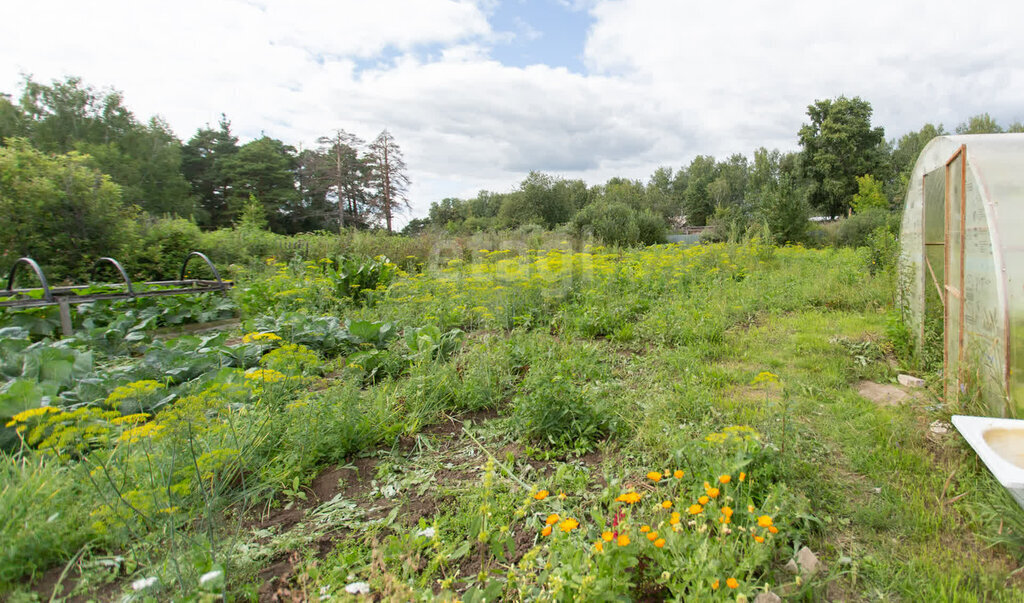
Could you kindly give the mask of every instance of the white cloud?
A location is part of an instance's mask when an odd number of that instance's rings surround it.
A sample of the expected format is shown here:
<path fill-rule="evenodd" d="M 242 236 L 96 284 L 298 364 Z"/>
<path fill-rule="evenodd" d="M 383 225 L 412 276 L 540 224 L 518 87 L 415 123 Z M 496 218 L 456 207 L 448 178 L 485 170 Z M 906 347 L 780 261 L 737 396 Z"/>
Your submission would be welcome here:
<path fill-rule="evenodd" d="M 999 1 L 904 3 L 881 0 L 771 3 L 750 1 L 685 3 L 672 0 L 558 0 L 564 6 L 589 11 L 594 20 L 583 55 L 589 72 L 584 75 L 549 66 L 507 67 L 491 59 L 490 48 L 507 40 L 487 23 L 495 8 L 493 0 L 199 1 L 164 3 L 112 0 L 99 3 L 73 2 L 13 3 L 0 22 L 0 91 L 17 92 L 22 71 L 41 81 L 78 74 L 89 84 L 116 86 L 139 117 L 162 114 L 183 139 L 224 112 L 243 138 L 266 134 L 309 147 L 322 134 L 341 127 L 370 139 L 387 126 L 404 149 L 413 181 L 412 197 L 418 214 L 442 196 L 473 194 L 477 189 L 510 190 L 531 168 L 599 182 L 613 175 L 645 178 L 659 165 L 679 166 L 697 154 L 749 153 L 760 145 L 793 149 L 808 104 L 819 98 L 856 94 L 873 103 L 876 121 L 893 137 L 933 120 L 951 128 L 970 115 L 987 110 L 1003 123 L 1024 118 L 1024 43 L 1017 33 L 1024 4 Z"/>

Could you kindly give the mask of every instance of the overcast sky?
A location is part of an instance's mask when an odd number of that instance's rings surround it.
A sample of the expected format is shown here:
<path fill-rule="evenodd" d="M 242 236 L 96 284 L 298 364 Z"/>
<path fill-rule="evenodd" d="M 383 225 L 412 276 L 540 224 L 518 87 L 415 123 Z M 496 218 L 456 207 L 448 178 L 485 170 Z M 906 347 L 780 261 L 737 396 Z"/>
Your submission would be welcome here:
<path fill-rule="evenodd" d="M 988 112 L 1004 125 L 1024 118 L 1024 1 L 1002 0 L 904 2 L 900 0 L 814 1 L 554 0 L 184 0 L 6 1 L 0 21 L 0 91 L 16 95 L 24 73 L 41 82 L 76 74 L 92 86 L 117 88 L 140 120 L 160 114 L 184 141 L 224 112 L 243 141 L 265 134 L 308 149 L 319 136 L 341 127 L 369 140 L 387 126 L 404 150 L 412 181 L 413 216 L 424 215 L 429 204 L 446 196 L 472 197 L 478 189 L 509 191 L 532 169 L 597 184 L 614 175 L 645 179 L 660 165 L 678 167 L 699 154 L 751 153 L 757 146 L 794 150 L 807 105 L 820 98 L 857 95 L 873 103 L 875 124 L 883 126 L 890 140 L 931 121 L 951 129 L 974 113 Z"/>

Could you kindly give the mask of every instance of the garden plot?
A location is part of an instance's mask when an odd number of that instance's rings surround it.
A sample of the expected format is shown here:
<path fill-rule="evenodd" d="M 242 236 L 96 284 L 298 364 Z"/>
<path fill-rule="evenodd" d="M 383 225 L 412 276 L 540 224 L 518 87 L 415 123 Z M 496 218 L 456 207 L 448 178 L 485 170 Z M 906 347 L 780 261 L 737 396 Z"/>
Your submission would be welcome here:
<path fill-rule="evenodd" d="M 630 250 L 479 252 L 471 259 L 407 274 L 377 261 L 358 283 L 319 262 L 270 265 L 267 273 L 240 279 L 233 295 L 242 312 L 241 341 L 195 338 L 143 344 L 121 360 L 103 359 L 103 371 L 146 365 L 149 345 L 159 351 L 162 370 L 184 369 L 178 377 L 128 380 L 78 408 L 68 404 L 9 419 L 27 442 L 6 464 L 0 503 L 8 510 L 0 575 L 15 599 L 30 599 L 40 577 L 66 576 L 41 596 L 117 592 L 160 598 L 174 592 L 282 601 L 361 596 L 390 599 L 530 600 L 583 598 L 752 600 L 760 591 L 809 598 L 1015 599 L 1021 523 L 1006 523 L 1005 494 L 954 440 L 931 440 L 921 428 L 957 409 L 915 403 L 884 409 L 857 394 L 856 383 L 894 381 L 891 359 L 901 351 L 899 324 L 887 307 L 892 281 L 864 270 L 868 258 L 856 252 L 774 248 L 755 244 Z M 816 572 L 793 575 L 785 568 L 806 546 L 820 560 Z M 51 500 L 59 515 L 31 503 L 40 496 Z"/>

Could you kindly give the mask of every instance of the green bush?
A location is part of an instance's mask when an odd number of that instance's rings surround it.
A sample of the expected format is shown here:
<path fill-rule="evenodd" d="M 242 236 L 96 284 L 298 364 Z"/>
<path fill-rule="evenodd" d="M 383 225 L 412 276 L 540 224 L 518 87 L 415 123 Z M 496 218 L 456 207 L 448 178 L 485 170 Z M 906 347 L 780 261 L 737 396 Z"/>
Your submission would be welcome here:
<path fill-rule="evenodd" d="M 885 229 L 894 234 L 898 232 L 900 216 L 884 209 L 875 208 L 851 216 L 838 222 L 836 237 L 836 242 L 839 246 L 856 247 L 861 247 L 869 245 L 869 237 L 880 228 Z"/>
<path fill-rule="evenodd" d="M 201 235 L 200 229 L 193 221 L 177 218 L 167 218 L 153 219 L 149 218 L 140 224 L 140 234 L 135 253 L 130 253 L 122 258 L 117 258 L 134 279 L 145 280 L 175 280 L 179 278 L 181 266 L 190 252 L 199 250 Z"/>

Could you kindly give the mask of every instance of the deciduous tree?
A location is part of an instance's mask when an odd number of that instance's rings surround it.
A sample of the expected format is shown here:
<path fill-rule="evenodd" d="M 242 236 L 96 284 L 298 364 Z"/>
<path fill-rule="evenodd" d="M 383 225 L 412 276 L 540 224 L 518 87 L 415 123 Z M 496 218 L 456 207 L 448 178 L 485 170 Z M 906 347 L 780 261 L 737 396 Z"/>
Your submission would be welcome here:
<path fill-rule="evenodd" d="M 887 162 L 883 128 L 871 126 L 871 104 L 857 97 L 851 99 L 841 96 L 836 99 L 818 100 L 807 108 L 810 121 L 799 130 L 799 141 L 803 151 L 802 165 L 805 178 L 810 182 L 810 204 L 832 218 L 848 211 L 851 198 L 857 190 L 856 177 L 868 174 L 884 174 Z"/>

